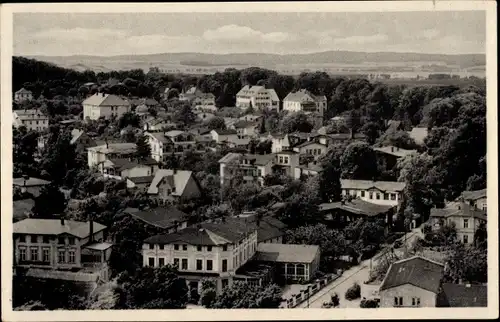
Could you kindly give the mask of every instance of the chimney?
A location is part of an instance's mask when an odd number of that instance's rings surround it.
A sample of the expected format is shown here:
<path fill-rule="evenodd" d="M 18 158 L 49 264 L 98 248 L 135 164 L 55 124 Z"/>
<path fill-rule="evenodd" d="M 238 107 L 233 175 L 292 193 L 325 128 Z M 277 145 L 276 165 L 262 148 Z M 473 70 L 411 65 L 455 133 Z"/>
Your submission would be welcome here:
<path fill-rule="evenodd" d="M 60 219 L 61 225 L 64 226 L 65 224 L 65 220 L 63 216 L 61 214 Z"/>
<path fill-rule="evenodd" d="M 394 152 L 394 148 L 395 147 L 391 146 L 391 152 Z"/>
<path fill-rule="evenodd" d="M 92 217 L 89 221 L 89 243 L 92 243 L 94 241 L 93 236 L 94 232 L 93 221 L 93 220 Z"/>
<path fill-rule="evenodd" d="M 105 138 L 105 142 L 107 150 L 109 147 L 109 146 L 107 138 Z"/>

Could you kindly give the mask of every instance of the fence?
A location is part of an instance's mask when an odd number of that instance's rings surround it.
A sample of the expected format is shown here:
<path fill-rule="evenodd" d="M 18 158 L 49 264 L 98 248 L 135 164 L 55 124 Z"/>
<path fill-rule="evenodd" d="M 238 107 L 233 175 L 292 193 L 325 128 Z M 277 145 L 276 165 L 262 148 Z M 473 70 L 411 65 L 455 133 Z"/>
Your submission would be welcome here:
<path fill-rule="evenodd" d="M 342 270 L 338 270 L 336 274 L 328 274 L 323 278 L 315 280 L 315 282 L 307 287 L 307 289 L 299 291 L 300 293 L 292 295 L 286 302 L 285 308 L 294 308 L 307 300 L 317 293 L 322 289 L 332 282 L 339 278 L 342 274 Z"/>

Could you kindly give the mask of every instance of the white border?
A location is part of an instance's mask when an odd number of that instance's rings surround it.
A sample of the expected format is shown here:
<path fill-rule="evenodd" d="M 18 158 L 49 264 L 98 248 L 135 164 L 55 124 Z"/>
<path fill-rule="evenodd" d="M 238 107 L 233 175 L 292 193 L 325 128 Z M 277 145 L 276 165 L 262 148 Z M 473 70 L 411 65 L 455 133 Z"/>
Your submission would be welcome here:
<path fill-rule="evenodd" d="M 177 3 L 173 4 L 149 3 L 115 3 L 69 4 L 65 3 L 37 4 L 2 4 L 0 17 L 1 29 L 1 117 L 1 192 L 2 248 L 2 321 L 136 321 L 140 320 L 157 321 L 184 321 L 247 320 L 286 320 L 347 319 L 393 319 L 410 318 L 433 319 L 498 318 L 498 229 L 498 216 L 497 191 L 498 187 L 497 132 L 497 68 L 496 5 L 495 1 L 374 1 L 356 2 L 298 2 L 288 3 L 282 2 L 254 3 Z M 196 310 L 72 311 L 13 312 L 11 305 L 12 257 L 12 227 L 11 223 L 12 201 L 12 114 L 7 106 L 12 105 L 12 13 L 17 12 L 87 12 L 91 13 L 162 12 L 370 12 L 393 11 L 451 11 L 482 10 L 487 12 L 486 52 L 487 56 L 487 104 L 488 160 L 487 164 L 488 178 L 488 211 L 491 215 L 488 224 L 488 275 L 489 279 L 488 296 L 488 308 L 457 308 L 379 309 L 374 310 L 360 309 L 304 309 L 250 310 Z"/>

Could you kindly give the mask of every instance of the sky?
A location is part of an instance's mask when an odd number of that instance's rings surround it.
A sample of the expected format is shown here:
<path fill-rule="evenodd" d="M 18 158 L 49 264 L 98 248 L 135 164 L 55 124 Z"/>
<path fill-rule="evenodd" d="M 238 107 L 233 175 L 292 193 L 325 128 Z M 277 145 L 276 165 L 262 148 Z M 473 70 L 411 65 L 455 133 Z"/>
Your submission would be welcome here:
<path fill-rule="evenodd" d="M 485 11 L 429 11 L 425 12 L 401 12 L 341 13 L 337 12 L 323 13 L 265 13 L 259 12 L 237 13 L 127 13 L 114 14 L 15 13 L 13 37 L 14 55 L 37 56 L 56 56 L 89 55 L 106 56 L 185 52 L 217 53 L 271 53 L 282 54 L 320 52 L 331 50 L 342 50 L 372 52 L 384 51 L 453 54 L 485 53 L 486 21 Z"/>

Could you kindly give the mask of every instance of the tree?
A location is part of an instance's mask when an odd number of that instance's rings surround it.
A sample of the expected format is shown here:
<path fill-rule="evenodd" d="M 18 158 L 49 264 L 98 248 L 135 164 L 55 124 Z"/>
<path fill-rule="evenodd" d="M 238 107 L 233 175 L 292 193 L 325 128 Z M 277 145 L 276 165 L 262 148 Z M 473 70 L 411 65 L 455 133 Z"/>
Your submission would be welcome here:
<path fill-rule="evenodd" d="M 378 138 L 376 145 L 379 146 L 394 146 L 402 149 L 413 150 L 419 148 L 414 139 L 409 136 L 409 134 L 405 131 L 396 131 L 394 132 L 387 132 Z"/>
<path fill-rule="evenodd" d="M 453 283 L 457 283 L 461 281 L 471 283 L 479 282 L 480 283 L 487 283 L 487 253 L 483 250 L 470 245 L 465 245 L 461 243 L 456 243 L 451 246 L 451 250 L 447 258 L 447 269 L 445 272 L 445 280 Z"/>
<path fill-rule="evenodd" d="M 226 129 L 226 125 L 224 119 L 221 117 L 213 117 L 208 121 L 206 125 L 210 130 L 214 130 L 218 129 L 220 130 L 224 130 Z"/>
<path fill-rule="evenodd" d="M 66 200 L 64 195 L 59 189 L 57 185 L 53 184 L 49 184 L 42 188 L 39 196 L 35 198 L 35 204 L 33 210 L 34 213 L 37 218 L 47 218 L 49 219 L 58 218 L 58 216 L 63 214 L 66 206 Z"/>
<path fill-rule="evenodd" d="M 342 178 L 358 180 L 374 180 L 378 175 L 378 169 L 375 151 L 367 143 L 361 142 L 354 142 L 349 144 L 346 149 L 340 160 L 340 166 L 342 170 Z"/>
<path fill-rule="evenodd" d="M 38 172 L 38 167 L 37 163 L 34 158 L 35 153 L 37 150 L 37 144 L 38 134 L 32 131 L 28 132 L 25 126 L 21 126 L 23 127 L 17 128 L 13 127 L 13 157 L 14 177 L 19 177 L 24 174 L 34 176 L 36 176 Z"/>
<path fill-rule="evenodd" d="M 196 117 L 192 110 L 191 106 L 187 103 L 184 103 L 179 106 L 175 112 L 174 117 L 174 121 L 179 122 L 187 126 L 192 124 L 196 121 Z"/>
<path fill-rule="evenodd" d="M 207 279 L 209 280 L 203 280 L 201 281 L 201 285 L 200 304 L 203 306 L 207 308 L 211 308 L 217 298 L 216 284 L 215 281 L 211 280 Z"/>
<path fill-rule="evenodd" d="M 269 284 L 265 286 L 251 285 L 250 283 L 240 282 L 234 282 L 233 284 L 223 289 L 220 295 L 216 297 L 215 303 L 213 303 L 212 308 L 220 309 L 241 308 L 278 308 L 282 301 L 282 291 L 276 284 Z"/>
<path fill-rule="evenodd" d="M 487 250 L 487 228 L 485 223 L 481 223 L 477 229 L 476 230 L 474 237 L 474 245 L 479 249 Z"/>
<path fill-rule="evenodd" d="M 141 159 L 143 159 L 147 158 L 151 156 L 151 148 L 149 144 L 147 136 L 143 134 L 138 137 L 136 143 L 137 148 L 136 153 L 137 157 Z"/>
<path fill-rule="evenodd" d="M 354 134 L 357 133 L 360 127 L 361 123 L 360 117 L 361 117 L 359 112 L 360 111 L 352 109 L 354 110 L 349 110 L 345 118 L 346 125 L 350 132 L 352 138 L 353 136 L 354 138 Z"/>
<path fill-rule="evenodd" d="M 345 298 L 350 301 L 361 297 L 361 289 L 360 285 L 356 282 L 346 291 L 345 296 Z"/>
<path fill-rule="evenodd" d="M 127 112 L 120 116 L 118 120 L 118 125 L 119 129 L 122 129 L 128 127 L 126 126 L 131 126 L 136 128 L 140 127 L 140 119 L 138 115 L 134 113 L 130 112 Z"/>
<path fill-rule="evenodd" d="M 341 191 L 340 174 L 341 176 L 340 161 L 336 158 L 327 159 L 326 157 L 322 163 L 322 170 L 319 174 L 319 192 L 322 202 L 335 202 L 341 200 Z"/>
<path fill-rule="evenodd" d="M 369 122 L 367 123 L 366 123 L 361 127 L 360 132 L 365 135 L 369 144 L 372 145 L 374 144 L 379 136 L 380 132 L 380 127 L 377 123 L 373 122 Z"/>
<path fill-rule="evenodd" d="M 299 112 L 288 115 L 283 119 L 283 123 L 282 128 L 284 133 L 305 132 L 310 133 L 313 128 L 313 124 L 309 120 L 307 116 L 303 112 Z"/>

